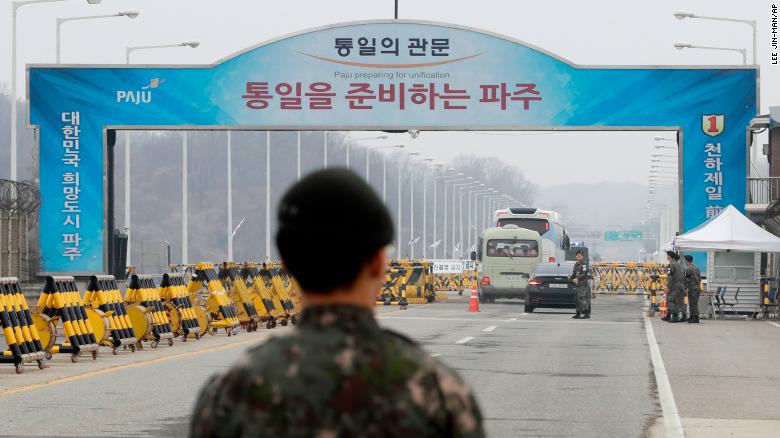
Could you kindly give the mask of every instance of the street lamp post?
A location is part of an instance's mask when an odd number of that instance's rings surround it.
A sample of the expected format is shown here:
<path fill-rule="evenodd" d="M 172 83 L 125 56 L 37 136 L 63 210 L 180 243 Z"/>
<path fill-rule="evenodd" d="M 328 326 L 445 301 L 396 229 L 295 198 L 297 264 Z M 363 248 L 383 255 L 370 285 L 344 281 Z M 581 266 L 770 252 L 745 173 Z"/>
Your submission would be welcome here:
<path fill-rule="evenodd" d="M 456 227 L 457 227 L 456 222 L 457 219 L 456 214 L 456 200 L 457 190 L 464 186 L 473 185 L 473 177 L 468 176 L 464 178 L 465 182 L 457 184 L 453 184 L 452 201 L 452 212 L 451 237 L 450 246 L 451 252 L 453 259 L 455 256 L 455 249 Z M 445 196 L 446 194 L 446 181 L 445 183 Z M 445 258 L 446 256 L 446 246 L 445 248 Z M 446 235 L 445 238 L 446 241 Z"/>
<path fill-rule="evenodd" d="M 741 53 L 744 66 L 746 63 L 746 49 L 742 48 L 733 48 L 721 47 L 705 46 L 695 45 L 688 43 L 675 43 L 674 46 L 677 50 L 688 49 L 702 49 L 706 50 L 727 51 Z"/>
<path fill-rule="evenodd" d="M 462 198 L 462 194 L 464 189 L 469 189 L 469 200 L 470 198 L 471 189 L 475 189 L 485 185 L 476 181 L 470 186 L 459 187 L 458 197 L 459 215 L 459 237 L 460 241 L 459 250 L 459 255 L 463 258 L 464 237 L 463 228 L 463 219 Z M 470 222 L 470 204 L 467 210 L 467 214 L 469 215 L 468 219 Z"/>
<path fill-rule="evenodd" d="M 188 264 L 188 154 L 188 144 L 187 131 L 183 131 L 182 134 L 182 241 L 181 245 L 182 259 L 182 264 Z"/>
<path fill-rule="evenodd" d="M 270 173 L 271 151 L 270 131 L 266 131 L 266 182 L 265 217 L 265 256 L 267 263 L 271 258 L 271 228 L 270 224 L 271 218 L 271 178 Z"/>
<path fill-rule="evenodd" d="M 445 183 L 444 198 L 444 226 L 443 233 L 446 240 L 447 211 L 447 202 L 446 189 L 447 179 L 456 178 L 463 175 L 461 172 L 453 176 L 443 175 L 434 177 L 434 215 L 433 222 L 434 220 L 433 237 L 434 242 L 433 253 L 433 258 L 436 259 L 437 257 L 438 244 L 437 235 L 438 226 L 437 217 L 438 206 L 437 199 L 437 181 L 440 179 L 444 179 Z M 455 169 L 451 168 L 446 171 L 455 171 Z"/>
<path fill-rule="evenodd" d="M 128 266 L 131 266 L 132 250 L 131 204 L 131 180 L 130 176 L 131 162 L 131 131 L 127 130 L 125 134 L 125 138 L 124 167 L 125 171 L 124 180 L 124 197 L 125 201 L 124 210 L 124 221 L 127 237 L 127 248 L 126 257 Z M 134 52 L 139 50 L 158 49 L 176 47 L 184 47 L 197 48 L 200 44 L 194 41 L 175 44 L 169 44 L 145 46 L 134 46 L 126 47 L 125 55 L 126 64 L 130 64 L 130 55 Z M 232 211 L 232 194 L 229 179 L 228 184 L 228 212 L 229 218 Z M 230 159 L 230 133 L 228 132 L 228 166 L 229 170 L 231 166 Z M 229 219 L 229 229 L 233 222 Z M 229 230 L 229 236 L 231 231 Z"/>
<path fill-rule="evenodd" d="M 398 256 L 397 258 L 401 259 L 402 241 L 402 222 L 402 183 L 401 185 L 402 177 L 402 167 L 400 161 L 397 164 L 398 170 L 398 174 L 397 185 L 398 183 L 397 194 L 398 197 L 397 202 L 397 248 Z M 417 156 L 421 154 L 418 152 L 413 152 L 408 155 L 413 156 Z"/>
<path fill-rule="evenodd" d="M 434 165 L 430 165 L 423 168 L 423 230 L 422 234 L 423 248 L 423 259 L 427 259 L 427 253 L 428 249 L 427 242 L 427 191 L 428 187 L 426 181 L 427 169 L 438 169 L 442 167 L 441 163 Z M 429 162 L 434 160 L 432 158 L 424 160 Z M 436 177 L 434 174 L 434 180 Z M 436 210 L 434 206 L 434 212 Z M 435 227 L 435 220 L 434 225 Z"/>
<path fill-rule="evenodd" d="M 753 65 L 757 65 L 757 54 L 756 50 L 757 40 L 757 22 L 754 20 L 737 19 L 720 17 L 702 16 L 686 12 L 675 12 L 673 16 L 679 20 L 683 20 L 687 18 L 692 19 L 699 19 L 716 21 L 720 21 L 740 23 L 749 25 L 752 29 L 753 40 L 752 51 Z"/>
<path fill-rule="evenodd" d="M 486 188 L 484 189 L 479 189 L 473 192 L 470 192 L 468 198 L 468 235 L 467 239 L 469 252 L 471 250 L 474 243 L 472 240 L 472 228 L 476 231 L 476 221 L 477 206 L 478 196 L 488 193 L 492 192 L 493 188 Z M 474 197 L 474 206 L 472 211 L 472 205 L 471 198 L 472 194 Z M 484 187 L 484 183 L 483 185 L 479 187 Z"/>
<path fill-rule="evenodd" d="M 88 16 L 57 18 L 56 23 L 56 63 L 61 64 L 61 27 L 63 23 L 73 21 L 78 21 L 96 19 L 120 17 L 126 17 L 132 19 L 136 18 L 139 14 L 139 12 L 133 11 L 124 11 L 113 14 L 107 14 Z"/>
<path fill-rule="evenodd" d="M 410 259 L 414 259 L 414 247 L 415 243 L 414 228 L 414 170 L 412 166 L 410 176 Z M 428 162 L 433 160 L 432 158 L 418 160 Z M 416 156 L 420 155 L 420 153 L 411 153 L 410 155 Z M 425 173 L 423 169 L 423 178 Z"/>
<path fill-rule="evenodd" d="M 126 64 L 130 64 L 130 56 L 133 52 L 141 50 L 160 49 L 182 47 L 196 48 L 201 44 L 196 41 L 189 41 L 187 42 L 178 43 L 172 44 L 150 45 L 144 46 L 130 46 L 126 47 Z"/>
<path fill-rule="evenodd" d="M 10 179 L 15 182 L 18 178 L 18 172 L 17 153 L 18 149 L 17 130 L 17 107 L 16 103 L 17 87 L 16 55 L 17 53 L 16 43 L 17 11 L 22 7 L 28 5 L 62 2 L 67 0 L 29 0 L 25 1 L 12 1 L 11 40 L 11 104 L 10 137 L 11 148 L 10 159 L 11 172 Z M 87 3 L 92 5 L 100 3 L 100 0 L 87 0 Z"/>
<path fill-rule="evenodd" d="M 350 142 L 346 142 L 346 166 L 348 170 L 350 167 Z M 386 139 L 389 137 L 385 135 L 382 135 L 382 136 L 353 139 L 350 141 L 358 141 L 371 140 Z"/>
<path fill-rule="evenodd" d="M 366 148 L 366 182 L 370 184 L 369 175 L 370 157 L 371 150 L 388 149 L 395 148 L 402 149 L 406 146 L 403 144 L 394 145 L 374 148 Z M 387 155 L 383 154 L 383 202 L 386 201 L 386 156 Z"/>

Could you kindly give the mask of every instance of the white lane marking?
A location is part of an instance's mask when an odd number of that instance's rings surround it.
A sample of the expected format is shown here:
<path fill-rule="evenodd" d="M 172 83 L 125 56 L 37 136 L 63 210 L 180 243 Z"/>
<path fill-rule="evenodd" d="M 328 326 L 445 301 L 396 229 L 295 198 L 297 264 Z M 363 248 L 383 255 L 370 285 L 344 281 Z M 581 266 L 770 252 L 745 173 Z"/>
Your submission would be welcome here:
<path fill-rule="evenodd" d="M 765 321 L 772 325 L 776 327 L 779 327 L 780 329 L 780 324 L 775 323 L 770 321 Z"/>
<path fill-rule="evenodd" d="M 460 339 L 455 342 L 455 344 L 464 344 L 468 342 L 473 339 L 475 338 L 473 337 L 463 337 L 465 338 Z"/>
<path fill-rule="evenodd" d="M 431 357 L 437 357 L 441 355 L 440 353 L 435 353 L 431 354 Z"/>
<path fill-rule="evenodd" d="M 387 320 L 411 320 L 434 321 L 458 321 L 465 322 L 469 321 L 480 322 L 505 322 L 528 323 L 534 324 L 539 323 L 568 324 L 595 325 L 603 324 L 608 325 L 636 325 L 640 323 L 636 321 L 600 321 L 591 319 L 586 321 L 582 320 L 573 320 L 569 319 L 559 320 L 521 319 L 494 319 L 472 318 L 432 317 L 413 317 L 391 316 L 377 316 L 378 319 Z"/>
<path fill-rule="evenodd" d="M 494 331 L 497 327 L 498 326 L 490 326 L 482 330 L 484 332 L 490 332 Z"/>
<path fill-rule="evenodd" d="M 665 432 L 665 436 L 674 438 L 679 437 L 684 437 L 684 432 L 674 398 L 671 387 L 665 367 L 654 333 L 651 320 L 644 314 L 644 323 L 657 385 L 664 420 Z"/>
<path fill-rule="evenodd" d="M 509 321 L 517 321 L 518 318 L 510 318 Z"/>

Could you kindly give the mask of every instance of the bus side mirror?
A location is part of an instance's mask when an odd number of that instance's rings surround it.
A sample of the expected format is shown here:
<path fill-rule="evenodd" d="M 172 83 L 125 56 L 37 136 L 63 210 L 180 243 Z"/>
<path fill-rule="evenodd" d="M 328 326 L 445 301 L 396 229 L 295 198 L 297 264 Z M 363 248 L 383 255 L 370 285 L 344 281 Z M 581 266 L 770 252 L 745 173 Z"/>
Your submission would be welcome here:
<path fill-rule="evenodd" d="M 570 237 L 566 234 L 564 234 L 563 239 L 563 248 L 561 249 L 568 250 L 571 248 Z"/>
<path fill-rule="evenodd" d="M 476 251 L 472 251 L 470 254 L 470 260 L 475 261 L 477 260 L 477 253 Z"/>

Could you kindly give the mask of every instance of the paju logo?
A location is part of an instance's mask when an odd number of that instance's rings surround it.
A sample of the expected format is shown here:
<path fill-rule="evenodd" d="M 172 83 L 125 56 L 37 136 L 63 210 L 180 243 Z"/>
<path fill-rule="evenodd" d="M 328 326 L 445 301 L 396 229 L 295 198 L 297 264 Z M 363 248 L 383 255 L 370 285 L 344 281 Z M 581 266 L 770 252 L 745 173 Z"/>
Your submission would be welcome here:
<path fill-rule="evenodd" d="M 152 90 L 157 88 L 166 80 L 158 78 L 153 78 L 148 85 L 144 86 L 141 90 L 116 90 L 116 103 L 133 103 L 137 105 L 151 103 L 152 99 Z"/>

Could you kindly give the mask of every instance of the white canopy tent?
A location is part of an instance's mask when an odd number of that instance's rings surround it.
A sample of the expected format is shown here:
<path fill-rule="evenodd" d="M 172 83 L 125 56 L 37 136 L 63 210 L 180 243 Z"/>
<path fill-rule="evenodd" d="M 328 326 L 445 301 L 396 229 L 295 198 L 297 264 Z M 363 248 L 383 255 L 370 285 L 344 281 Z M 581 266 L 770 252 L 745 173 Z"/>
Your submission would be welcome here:
<path fill-rule="evenodd" d="M 729 205 L 716 216 L 684 234 L 675 237 L 673 245 L 677 250 L 688 251 L 717 251 L 762 252 L 771 253 L 780 252 L 780 238 L 768 232 L 751 221 L 732 205 Z"/>

